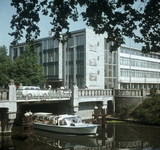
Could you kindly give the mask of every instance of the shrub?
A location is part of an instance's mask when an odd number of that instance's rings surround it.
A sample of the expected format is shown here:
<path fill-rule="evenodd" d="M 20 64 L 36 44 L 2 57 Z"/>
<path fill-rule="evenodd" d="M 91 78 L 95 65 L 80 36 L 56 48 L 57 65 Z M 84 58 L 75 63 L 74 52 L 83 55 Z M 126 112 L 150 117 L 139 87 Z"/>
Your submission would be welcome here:
<path fill-rule="evenodd" d="M 143 122 L 156 125 L 160 125 L 160 95 L 158 94 L 154 94 L 153 93 L 152 98 L 145 99 L 139 106 L 135 108 L 131 115 L 136 119 L 142 122 Z"/>
<path fill-rule="evenodd" d="M 122 118 L 127 118 L 132 111 L 135 107 L 135 104 L 121 103 L 119 106 L 120 114 Z"/>

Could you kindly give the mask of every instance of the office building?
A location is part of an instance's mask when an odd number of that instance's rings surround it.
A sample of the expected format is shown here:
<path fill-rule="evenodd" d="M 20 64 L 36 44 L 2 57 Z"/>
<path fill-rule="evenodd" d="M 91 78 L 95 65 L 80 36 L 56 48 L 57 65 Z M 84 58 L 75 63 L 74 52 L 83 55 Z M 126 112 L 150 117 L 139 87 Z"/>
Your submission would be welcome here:
<path fill-rule="evenodd" d="M 73 30 L 71 39 L 66 43 L 64 45 L 56 40 L 53 41 L 52 37 L 41 38 L 37 40 L 42 45 L 36 49 L 39 55 L 39 59 L 38 63 L 44 67 L 44 71 L 45 75 L 48 79 L 46 83 L 48 85 L 52 85 L 53 89 L 64 85 L 68 88 L 72 87 L 73 82 L 77 82 L 79 88 L 99 89 L 118 88 L 144 88 L 159 87 L 160 58 L 160 54 L 144 54 L 138 49 L 122 46 L 119 47 L 117 51 L 110 53 L 109 48 L 112 42 L 106 43 L 107 34 L 95 34 L 93 30 L 89 29 L 84 29 L 80 30 L 74 31 Z M 26 43 L 21 43 L 15 46 L 10 45 L 10 56 L 13 60 L 21 54 L 22 54 Z M 65 38 L 64 34 L 61 36 Z"/>

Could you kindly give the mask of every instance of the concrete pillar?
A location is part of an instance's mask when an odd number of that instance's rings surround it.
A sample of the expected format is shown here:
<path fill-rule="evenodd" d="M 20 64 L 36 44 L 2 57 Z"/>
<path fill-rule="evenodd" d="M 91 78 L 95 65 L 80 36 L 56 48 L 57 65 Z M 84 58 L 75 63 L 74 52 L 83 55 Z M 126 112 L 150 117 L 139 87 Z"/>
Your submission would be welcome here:
<path fill-rule="evenodd" d="M 113 116 L 115 116 L 115 90 L 116 89 L 112 88 L 113 92 Z"/>
<path fill-rule="evenodd" d="M 14 121 L 14 120 L 16 117 L 17 108 L 16 95 L 16 88 L 14 82 L 15 81 L 11 79 L 9 85 L 9 98 L 8 109 L 5 109 L 7 110 L 3 112 L 2 121 L 2 134 L 6 134 L 11 133 L 12 128 Z"/>
<path fill-rule="evenodd" d="M 77 112 L 79 107 L 78 98 L 78 87 L 76 82 L 73 83 L 72 94 L 72 102 L 71 103 L 73 104 L 71 104 L 73 107 L 73 111 L 76 112 Z"/>
<path fill-rule="evenodd" d="M 141 94 L 144 100 L 146 97 L 146 93 L 144 88 L 142 89 L 141 90 Z"/>
<path fill-rule="evenodd" d="M 132 89 L 134 89 L 134 83 L 132 83 L 131 88 Z"/>

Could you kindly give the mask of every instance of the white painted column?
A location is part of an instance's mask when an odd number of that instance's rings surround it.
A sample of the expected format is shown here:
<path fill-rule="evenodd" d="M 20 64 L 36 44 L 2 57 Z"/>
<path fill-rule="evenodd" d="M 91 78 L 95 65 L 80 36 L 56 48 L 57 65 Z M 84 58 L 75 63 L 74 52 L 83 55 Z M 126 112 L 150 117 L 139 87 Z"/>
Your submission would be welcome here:
<path fill-rule="evenodd" d="M 72 101 L 73 111 L 76 112 L 77 112 L 79 107 L 78 98 L 78 87 L 76 82 L 74 82 L 72 90 Z"/>

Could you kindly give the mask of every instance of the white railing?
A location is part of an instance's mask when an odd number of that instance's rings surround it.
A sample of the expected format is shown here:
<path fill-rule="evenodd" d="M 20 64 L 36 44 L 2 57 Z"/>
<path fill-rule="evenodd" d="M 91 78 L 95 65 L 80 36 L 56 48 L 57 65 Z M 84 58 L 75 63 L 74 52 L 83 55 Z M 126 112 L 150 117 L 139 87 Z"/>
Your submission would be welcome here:
<path fill-rule="evenodd" d="M 45 94 L 42 95 L 44 96 L 37 96 L 30 94 L 29 94 L 25 96 L 22 96 L 19 92 L 16 97 L 18 101 L 19 100 L 28 100 L 35 99 L 33 100 L 38 99 L 36 100 L 43 99 L 41 100 L 48 99 L 53 99 L 58 98 L 59 99 L 66 98 L 70 98 L 72 93 L 71 90 L 51 90 Z"/>
<path fill-rule="evenodd" d="M 133 90 L 126 89 L 128 90 L 124 89 L 126 90 L 118 89 L 116 89 L 115 92 L 115 96 L 144 96 L 142 94 L 142 90 L 134 90 L 132 89 Z"/>
<path fill-rule="evenodd" d="M 81 97 L 86 96 L 90 97 L 95 96 L 108 96 L 113 95 L 112 92 L 113 94 L 112 89 L 103 89 L 105 90 L 101 89 L 79 89 L 78 92 L 78 96 Z"/>

